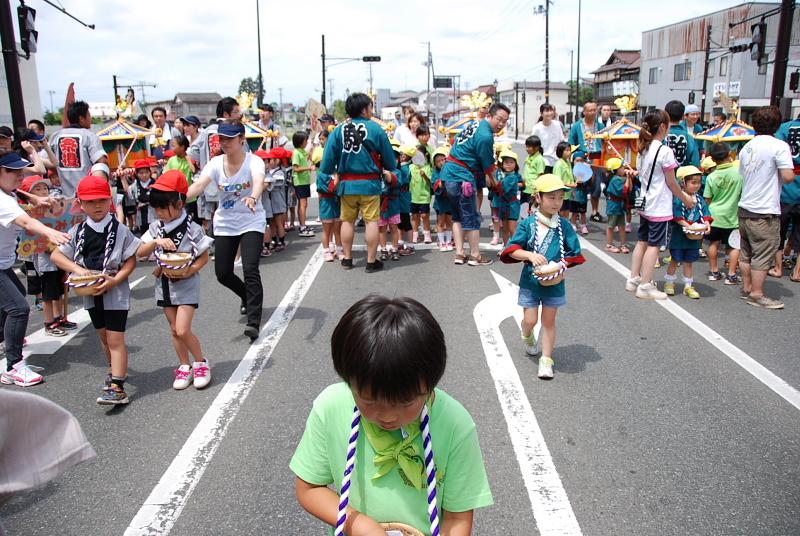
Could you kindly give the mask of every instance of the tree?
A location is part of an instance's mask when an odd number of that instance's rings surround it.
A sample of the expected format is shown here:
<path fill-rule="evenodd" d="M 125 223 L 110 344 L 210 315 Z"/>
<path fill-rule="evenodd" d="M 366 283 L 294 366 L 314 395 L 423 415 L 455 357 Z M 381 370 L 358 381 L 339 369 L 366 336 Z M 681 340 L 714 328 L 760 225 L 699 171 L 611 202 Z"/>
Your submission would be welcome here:
<path fill-rule="evenodd" d="M 62 107 L 56 112 L 49 111 L 44 113 L 43 122 L 47 125 L 62 125 L 64 107 Z"/>
<path fill-rule="evenodd" d="M 338 99 L 333 102 L 333 114 L 337 122 L 341 122 L 345 120 L 347 116 L 345 109 L 345 102 L 339 99 Z"/>
<path fill-rule="evenodd" d="M 581 106 L 585 103 L 594 99 L 594 90 L 593 86 L 586 84 L 581 84 L 580 89 L 579 105 Z M 575 105 L 575 88 L 576 82 L 573 80 L 569 80 L 566 84 L 569 88 L 568 105 Z"/>
<path fill-rule="evenodd" d="M 258 77 L 254 78 L 252 77 L 248 77 L 241 80 L 237 94 L 246 93 L 252 94 L 256 96 L 256 102 L 263 102 L 263 90 L 259 100 L 259 90 Z"/>

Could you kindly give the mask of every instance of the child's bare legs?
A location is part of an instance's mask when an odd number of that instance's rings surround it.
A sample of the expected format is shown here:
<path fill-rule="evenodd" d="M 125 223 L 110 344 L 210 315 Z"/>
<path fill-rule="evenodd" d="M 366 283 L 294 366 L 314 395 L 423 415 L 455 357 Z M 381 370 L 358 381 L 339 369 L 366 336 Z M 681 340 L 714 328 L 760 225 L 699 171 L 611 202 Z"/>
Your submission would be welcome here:
<path fill-rule="evenodd" d="M 683 262 L 683 268 L 684 280 L 689 282 L 693 281 L 693 262 Z M 690 285 L 691 287 L 691 283 L 686 283 Z"/>
<path fill-rule="evenodd" d="M 385 226 L 380 226 L 379 229 L 379 247 L 382 251 L 386 249 L 387 241 L 386 235 L 387 227 Z"/>
<path fill-rule="evenodd" d="M 540 334 L 542 354 L 542 358 L 547 357 L 552 358 L 554 350 L 556 335 L 556 317 L 558 309 L 553 307 L 542 307 L 541 322 L 542 324 Z"/>
<path fill-rule="evenodd" d="M 99 337 L 110 366 L 110 371 L 113 377 L 123 379 L 127 376 L 128 359 L 128 355 L 123 332 L 111 331 L 103 328 L 96 331 Z"/>
<path fill-rule="evenodd" d="M 719 271 L 718 255 L 719 251 L 720 241 L 714 241 L 709 244 L 708 253 L 709 269 L 711 273 L 715 273 Z"/>
<path fill-rule="evenodd" d="M 306 216 L 308 200 L 307 198 L 298 198 L 298 210 L 299 214 L 298 218 L 300 227 L 306 227 Z"/>
<path fill-rule="evenodd" d="M 678 265 L 677 261 L 673 260 L 669 263 L 666 273 L 668 277 L 674 277 L 677 271 Z"/>
<path fill-rule="evenodd" d="M 430 213 L 422 213 L 421 216 L 423 228 L 423 231 L 429 235 L 431 231 Z"/>
<path fill-rule="evenodd" d="M 336 246 L 340 248 L 342 247 L 341 235 L 341 231 L 342 221 L 338 218 L 334 220 L 332 230 L 333 234 L 335 243 Z"/>
<path fill-rule="evenodd" d="M 165 307 L 164 312 L 170 324 L 172 340 L 175 350 L 182 365 L 190 365 L 189 353 L 191 353 L 195 361 L 203 361 L 201 346 L 199 340 L 193 332 L 191 328 L 195 310 L 192 306 L 186 305 L 182 305 L 177 307 Z"/>
<path fill-rule="evenodd" d="M 620 225 L 619 227 L 618 225 L 619 231 L 620 241 L 621 245 L 626 245 L 627 243 L 627 232 L 624 225 Z"/>
<path fill-rule="evenodd" d="M 45 323 L 49 324 L 53 322 L 56 316 L 60 316 L 61 310 L 61 300 L 49 300 L 45 301 L 42 301 L 42 311 Z"/>
<path fill-rule="evenodd" d="M 739 249 L 731 248 L 729 254 L 729 258 L 728 275 L 732 276 L 736 274 L 739 262 L 740 251 Z M 800 266 L 800 263 L 797 264 Z"/>
<path fill-rule="evenodd" d="M 533 331 L 535 327 L 538 322 L 538 308 L 524 308 L 523 313 L 523 318 L 521 324 L 521 332 L 523 337 L 529 337 Z"/>
<path fill-rule="evenodd" d="M 388 227 L 392 236 L 392 243 L 395 250 L 399 250 L 399 245 L 401 233 L 399 228 L 396 224 L 392 224 Z"/>
<path fill-rule="evenodd" d="M 608 227 L 607 230 L 607 244 L 608 246 L 612 246 L 614 242 L 614 231 L 613 227 Z"/>
<path fill-rule="evenodd" d="M 631 270 L 631 278 L 634 279 L 640 276 L 643 283 L 647 283 L 652 280 L 656 262 L 659 252 L 659 246 L 649 246 L 647 242 L 642 241 L 638 241 L 634 249 Z"/>
<path fill-rule="evenodd" d="M 517 225 L 517 221 L 513 220 L 505 220 L 503 230 L 503 243 L 507 245 L 509 241 L 514 234 L 516 230 Z"/>
<path fill-rule="evenodd" d="M 295 226 L 296 212 L 296 208 L 294 207 L 289 207 L 289 212 L 290 216 L 289 220 L 289 224 L 290 228 Z"/>
<path fill-rule="evenodd" d="M 420 222 L 420 213 L 412 213 L 411 217 L 412 219 L 412 236 L 411 241 L 416 242 L 418 238 L 418 233 Z"/>
<path fill-rule="evenodd" d="M 332 221 L 328 222 L 323 222 L 323 229 L 321 241 L 322 246 L 325 251 L 329 250 L 330 244 L 330 240 L 334 225 Z"/>

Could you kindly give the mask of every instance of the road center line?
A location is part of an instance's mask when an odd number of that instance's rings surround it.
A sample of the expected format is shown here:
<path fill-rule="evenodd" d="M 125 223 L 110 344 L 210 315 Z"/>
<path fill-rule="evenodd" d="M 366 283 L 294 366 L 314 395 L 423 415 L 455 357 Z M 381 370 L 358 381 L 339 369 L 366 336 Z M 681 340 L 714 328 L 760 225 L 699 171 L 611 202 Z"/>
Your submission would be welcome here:
<path fill-rule="evenodd" d="M 673 300 L 654 300 L 659 305 L 715 347 L 749 373 L 800 411 L 800 392 L 758 362 L 699 319 L 678 305 Z M 610 267 L 626 278 L 630 278 L 630 270 L 620 263 L 586 240 L 581 238 L 581 247 L 593 254 Z"/>
<path fill-rule="evenodd" d="M 302 272 L 289 289 L 261 331 L 258 339 L 254 342 L 195 428 L 127 528 L 124 536 L 166 535 L 170 532 L 224 437 L 229 425 L 233 421 L 285 331 L 323 264 L 322 248 L 318 247 Z"/>

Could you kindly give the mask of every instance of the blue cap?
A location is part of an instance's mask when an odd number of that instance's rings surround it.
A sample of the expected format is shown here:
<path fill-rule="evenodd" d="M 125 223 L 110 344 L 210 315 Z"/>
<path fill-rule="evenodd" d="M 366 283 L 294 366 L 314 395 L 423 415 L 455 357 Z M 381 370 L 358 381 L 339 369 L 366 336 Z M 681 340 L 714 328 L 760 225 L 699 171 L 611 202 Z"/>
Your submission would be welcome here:
<path fill-rule="evenodd" d="M 25 168 L 33 164 L 29 161 L 22 158 L 15 152 L 10 152 L 0 158 L 0 167 L 8 169 L 12 169 L 16 170 Z"/>
<path fill-rule="evenodd" d="M 40 142 L 45 140 L 45 136 L 42 134 L 38 134 L 34 133 L 32 134 L 34 135 L 30 136 L 30 140 L 33 141 Z"/>
<path fill-rule="evenodd" d="M 200 127 L 201 126 L 201 122 L 200 120 L 197 116 L 193 115 L 186 115 L 188 116 L 184 116 L 180 117 L 180 120 L 185 123 L 191 124 L 195 126 Z"/>
<path fill-rule="evenodd" d="M 246 134 L 245 133 L 245 129 L 243 125 L 239 123 L 221 123 L 218 127 L 218 135 L 231 138 Z"/>

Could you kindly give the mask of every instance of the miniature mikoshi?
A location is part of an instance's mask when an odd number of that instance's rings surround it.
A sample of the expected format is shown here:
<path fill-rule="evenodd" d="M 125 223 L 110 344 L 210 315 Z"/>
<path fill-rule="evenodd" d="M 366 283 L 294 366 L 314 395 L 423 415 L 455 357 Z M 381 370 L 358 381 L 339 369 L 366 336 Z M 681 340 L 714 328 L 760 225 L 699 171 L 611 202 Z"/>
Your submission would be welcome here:
<path fill-rule="evenodd" d="M 641 128 L 626 118 L 622 118 L 610 126 L 592 135 L 591 138 L 603 140 L 600 161 L 590 163 L 594 166 L 600 166 L 604 167 L 608 159 L 613 158 L 619 158 L 625 162 L 629 163 L 631 167 L 635 168 L 638 154 L 638 149 L 637 145 Z"/>
<path fill-rule="evenodd" d="M 462 95 L 460 103 L 461 107 L 469 109 L 470 111 L 467 116 L 457 121 L 452 125 L 448 127 L 443 126 L 439 128 L 440 133 L 447 135 L 447 144 L 451 147 L 454 143 L 456 135 L 472 125 L 476 125 L 480 120 L 485 118 L 493 101 L 491 97 L 487 96 L 485 92 L 474 91 L 470 94 Z M 499 132 L 494 136 L 499 137 L 505 136 L 505 128 Z"/>
<path fill-rule="evenodd" d="M 130 167 L 134 161 L 146 158 L 151 154 L 147 139 L 156 132 L 144 128 L 122 119 L 116 121 L 96 134 L 101 141 L 104 149 L 108 155 L 108 164 L 111 171 L 126 167 Z"/>

